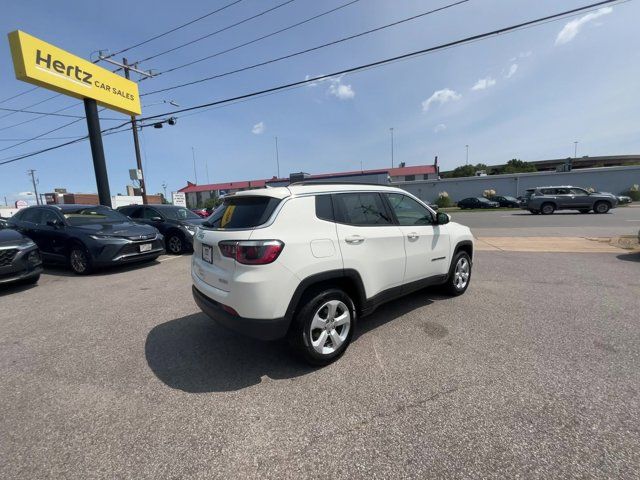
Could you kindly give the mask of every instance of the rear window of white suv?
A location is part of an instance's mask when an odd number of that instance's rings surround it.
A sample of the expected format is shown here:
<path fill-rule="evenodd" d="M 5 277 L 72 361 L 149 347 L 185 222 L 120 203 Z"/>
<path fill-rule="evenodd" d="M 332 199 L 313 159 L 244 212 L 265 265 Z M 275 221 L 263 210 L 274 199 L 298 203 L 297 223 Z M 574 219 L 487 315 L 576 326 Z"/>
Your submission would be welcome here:
<path fill-rule="evenodd" d="M 236 229 L 256 227 L 265 224 L 279 203 L 281 199 L 263 196 L 256 196 L 254 197 L 238 197 L 226 199 L 223 204 L 219 206 L 203 224 L 203 226 L 207 227 L 223 229 Z"/>

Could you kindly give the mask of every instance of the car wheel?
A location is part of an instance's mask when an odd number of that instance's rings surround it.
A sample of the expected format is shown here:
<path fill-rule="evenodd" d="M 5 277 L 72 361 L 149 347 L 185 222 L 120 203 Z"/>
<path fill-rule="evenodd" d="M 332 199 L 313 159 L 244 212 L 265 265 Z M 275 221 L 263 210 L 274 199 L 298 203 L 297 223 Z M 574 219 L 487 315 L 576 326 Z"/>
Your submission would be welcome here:
<path fill-rule="evenodd" d="M 451 266 L 445 287 L 446 292 L 451 295 L 456 296 L 462 295 L 468 287 L 471 279 L 472 263 L 468 254 L 464 251 L 460 251 L 455 256 Z"/>
<path fill-rule="evenodd" d="M 301 301 L 302 307 L 296 315 L 289 333 L 289 342 L 293 349 L 308 363 L 321 366 L 330 364 L 342 355 L 351 341 L 355 324 L 355 309 L 352 301 L 348 295 L 339 289 L 325 289 L 305 295 Z"/>
<path fill-rule="evenodd" d="M 599 201 L 601 202 L 597 202 L 594 206 L 594 212 L 600 214 L 604 214 L 608 212 L 609 211 L 611 207 L 609 203 L 604 201 Z"/>
<path fill-rule="evenodd" d="M 582 214 L 588 214 L 590 211 L 590 209 L 582 209 L 578 211 Z"/>
<path fill-rule="evenodd" d="M 74 244 L 71 248 L 69 254 L 69 264 L 74 273 L 81 275 L 85 275 L 90 273 L 92 269 L 91 264 L 90 257 L 86 249 L 83 245 L 78 244 Z"/>
<path fill-rule="evenodd" d="M 166 248 L 168 252 L 172 254 L 177 255 L 182 253 L 184 248 L 184 241 L 182 237 L 178 234 L 170 234 L 166 242 Z"/>
<path fill-rule="evenodd" d="M 553 214 L 555 210 L 555 206 L 551 203 L 544 203 L 541 207 L 541 213 L 544 215 L 548 215 Z"/>

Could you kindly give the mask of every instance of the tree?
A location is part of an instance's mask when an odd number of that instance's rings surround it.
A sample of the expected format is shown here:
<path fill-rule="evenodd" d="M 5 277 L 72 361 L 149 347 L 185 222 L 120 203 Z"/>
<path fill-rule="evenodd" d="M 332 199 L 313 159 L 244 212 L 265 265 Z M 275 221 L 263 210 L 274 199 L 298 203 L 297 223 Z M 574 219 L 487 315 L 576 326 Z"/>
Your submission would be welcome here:
<path fill-rule="evenodd" d="M 475 165 L 466 165 L 457 167 L 452 171 L 444 174 L 445 178 L 471 177 L 475 175 L 477 170 L 485 170 L 488 168 L 486 164 L 479 163 Z"/>
<path fill-rule="evenodd" d="M 204 203 L 204 207 L 208 210 L 212 210 L 214 209 L 222 203 L 222 199 L 218 197 L 214 197 L 216 198 L 211 198 L 207 199 Z"/>
<path fill-rule="evenodd" d="M 503 167 L 499 169 L 497 173 L 501 174 L 522 173 L 535 172 L 537 171 L 536 166 L 532 164 L 518 159 L 512 159 Z"/>

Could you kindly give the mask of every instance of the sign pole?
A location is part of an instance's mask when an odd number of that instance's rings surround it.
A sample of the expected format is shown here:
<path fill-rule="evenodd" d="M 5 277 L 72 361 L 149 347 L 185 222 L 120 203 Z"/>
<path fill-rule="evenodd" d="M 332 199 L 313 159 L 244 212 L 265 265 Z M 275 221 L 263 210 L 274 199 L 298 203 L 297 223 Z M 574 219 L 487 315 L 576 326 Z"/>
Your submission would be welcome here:
<path fill-rule="evenodd" d="M 105 160 L 102 138 L 98 113 L 96 100 L 88 98 L 84 98 L 84 102 L 88 131 L 98 192 L 100 204 L 108 207 L 112 206 L 110 191 Z"/>
<path fill-rule="evenodd" d="M 136 157 L 137 167 L 140 172 L 142 172 L 141 178 L 139 180 L 143 203 L 144 205 L 148 204 L 146 188 L 139 143 L 136 117 L 133 115 L 131 115 L 131 121 L 134 144 L 134 148 Z M 123 61 L 125 77 L 128 81 L 130 78 L 130 71 L 128 63 L 126 58 L 123 58 Z"/>

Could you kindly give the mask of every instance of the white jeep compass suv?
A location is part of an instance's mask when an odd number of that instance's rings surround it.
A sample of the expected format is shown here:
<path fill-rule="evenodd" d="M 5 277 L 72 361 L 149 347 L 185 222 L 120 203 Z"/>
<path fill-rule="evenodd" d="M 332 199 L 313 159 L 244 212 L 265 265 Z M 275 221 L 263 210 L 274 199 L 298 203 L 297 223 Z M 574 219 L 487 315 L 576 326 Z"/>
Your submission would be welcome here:
<path fill-rule="evenodd" d="M 259 339 L 270 340 L 287 337 L 291 345 L 309 362 L 318 365 L 328 364 L 342 355 L 352 339 L 357 318 L 370 314 L 380 304 L 430 285 L 442 285 L 452 296 L 464 293 L 470 282 L 473 252 L 473 236 L 467 227 L 451 222 L 447 214 L 437 214 L 418 199 L 401 189 L 379 185 L 303 183 L 282 187 L 244 191 L 225 197 L 224 202 L 198 230 L 195 236 L 192 264 L 193 295 L 198 306 L 213 319 L 228 328 Z"/>

